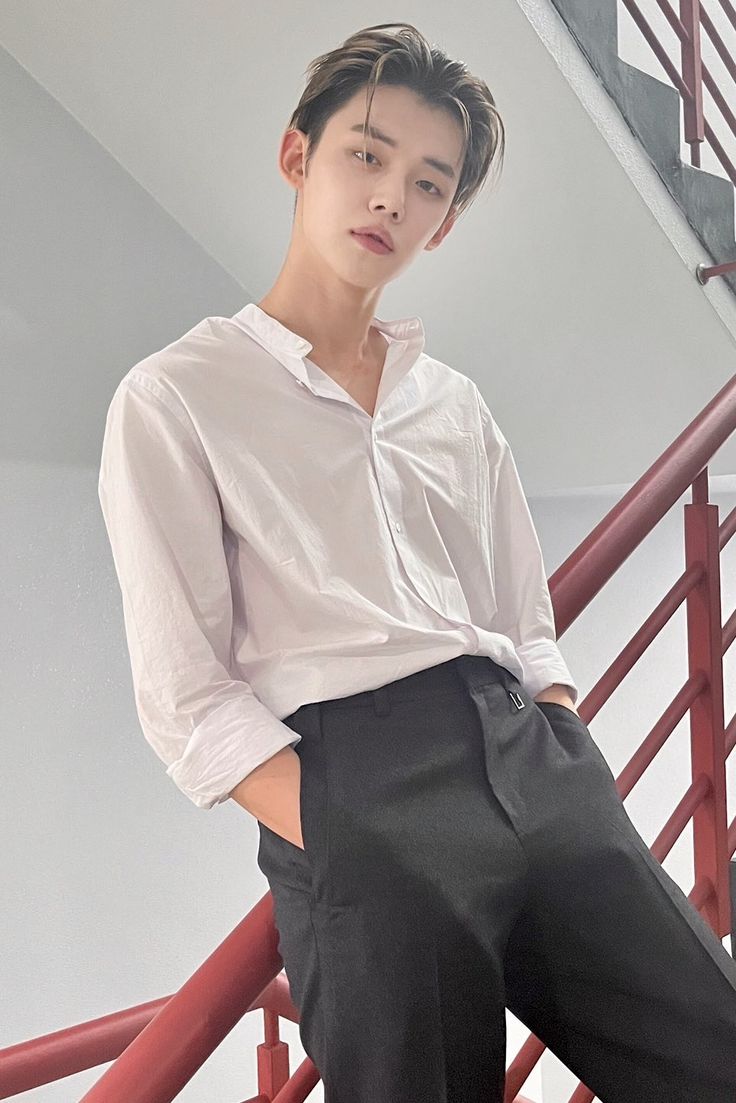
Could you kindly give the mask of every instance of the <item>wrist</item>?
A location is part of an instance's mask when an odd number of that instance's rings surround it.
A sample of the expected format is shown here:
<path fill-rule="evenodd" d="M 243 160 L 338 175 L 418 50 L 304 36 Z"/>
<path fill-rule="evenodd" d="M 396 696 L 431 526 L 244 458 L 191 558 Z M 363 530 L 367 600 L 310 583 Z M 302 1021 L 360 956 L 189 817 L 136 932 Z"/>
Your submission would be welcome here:
<path fill-rule="evenodd" d="M 534 696 L 535 702 L 546 701 L 555 702 L 566 706 L 577 714 L 577 710 L 567 687 L 560 683 L 556 683 L 549 686 Z"/>

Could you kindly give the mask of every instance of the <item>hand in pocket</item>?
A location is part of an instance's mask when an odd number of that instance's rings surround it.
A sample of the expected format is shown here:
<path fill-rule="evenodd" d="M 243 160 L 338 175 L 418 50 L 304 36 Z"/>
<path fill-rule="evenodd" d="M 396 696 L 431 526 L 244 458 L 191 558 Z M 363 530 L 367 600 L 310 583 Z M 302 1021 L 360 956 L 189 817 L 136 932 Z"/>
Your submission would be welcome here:
<path fill-rule="evenodd" d="M 286 746 L 262 763 L 243 779 L 230 795 L 267 827 L 282 838 L 303 850 L 304 846 L 301 825 L 301 760 L 292 746 Z"/>

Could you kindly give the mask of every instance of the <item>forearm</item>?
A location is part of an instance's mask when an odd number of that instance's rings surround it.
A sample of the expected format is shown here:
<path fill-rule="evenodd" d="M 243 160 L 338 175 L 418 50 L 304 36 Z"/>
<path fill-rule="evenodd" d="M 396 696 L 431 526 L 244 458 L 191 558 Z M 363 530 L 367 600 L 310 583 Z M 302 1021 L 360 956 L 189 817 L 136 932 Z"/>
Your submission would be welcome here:
<path fill-rule="evenodd" d="M 303 849 L 304 845 L 301 832 L 300 797 L 301 763 L 297 754 L 292 746 L 286 746 L 252 771 L 231 791 L 230 797 L 257 819 L 279 835 Z"/>
<path fill-rule="evenodd" d="M 577 710 L 573 702 L 567 687 L 558 683 L 554 683 L 538 693 L 534 698 L 535 701 L 553 701 L 565 705 L 577 714 Z"/>

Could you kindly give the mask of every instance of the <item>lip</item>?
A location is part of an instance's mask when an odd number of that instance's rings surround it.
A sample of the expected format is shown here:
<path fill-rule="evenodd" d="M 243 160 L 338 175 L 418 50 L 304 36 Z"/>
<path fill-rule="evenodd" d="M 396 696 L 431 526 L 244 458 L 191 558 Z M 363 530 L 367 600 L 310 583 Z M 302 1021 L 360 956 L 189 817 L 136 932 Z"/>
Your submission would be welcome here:
<path fill-rule="evenodd" d="M 384 243 L 369 235 L 352 232 L 351 235 L 362 248 L 374 254 L 387 256 L 392 252 Z"/>
<path fill-rule="evenodd" d="M 394 247 L 393 240 L 390 233 L 381 226 L 374 225 L 357 228 L 351 231 L 355 235 L 368 235 L 372 234 L 377 236 L 385 244 L 389 250 L 393 251 Z"/>

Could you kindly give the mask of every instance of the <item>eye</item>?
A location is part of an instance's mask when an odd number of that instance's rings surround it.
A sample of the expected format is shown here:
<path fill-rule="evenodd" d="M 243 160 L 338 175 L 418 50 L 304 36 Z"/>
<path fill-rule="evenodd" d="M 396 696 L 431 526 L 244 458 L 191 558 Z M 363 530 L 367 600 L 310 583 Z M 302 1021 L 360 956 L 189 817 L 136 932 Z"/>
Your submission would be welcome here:
<path fill-rule="evenodd" d="M 435 191 L 438 197 L 442 197 L 442 193 L 438 187 L 432 182 L 427 180 L 424 180 L 419 183 L 426 183 L 430 184 L 430 187 L 435 189 Z M 377 160 L 374 154 L 366 150 L 366 156 Z M 361 154 L 361 159 L 363 151 L 358 149 L 357 151 L 353 151 L 355 155 Z M 422 189 L 429 194 L 430 194 L 427 189 Z"/>

